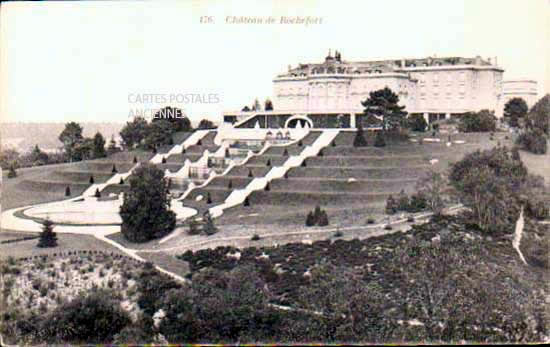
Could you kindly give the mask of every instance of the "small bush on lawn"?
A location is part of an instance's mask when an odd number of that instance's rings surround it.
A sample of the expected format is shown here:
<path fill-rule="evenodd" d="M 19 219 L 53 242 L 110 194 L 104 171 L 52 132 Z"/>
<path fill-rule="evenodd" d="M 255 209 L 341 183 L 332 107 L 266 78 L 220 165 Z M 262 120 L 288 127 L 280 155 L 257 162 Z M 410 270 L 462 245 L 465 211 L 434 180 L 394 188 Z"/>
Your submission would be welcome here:
<path fill-rule="evenodd" d="M 391 225 L 390 226 L 389 224 L 385 226 L 384 229 L 387 230 L 392 230 L 393 229 Z"/>
<path fill-rule="evenodd" d="M 65 196 L 71 196 L 71 193 L 70 186 L 67 186 L 65 190 Z"/>
<path fill-rule="evenodd" d="M 321 226 L 325 226 L 329 225 L 329 221 L 327 213 L 318 206 L 316 206 L 315 210 L 308 213 L 306 217 L 305 225 L 308 226 L 314 226 L 316 225 Z"/>
<path fill-rule="evenodd" d="M 376 147 L 382 147 L 386 146 L 385 140 L 382 131 L 377 131 L 374 143 L 375 148 Z"/>
<path fill-rule="evenodd" d="M 254 234 L 251 239 L 252 241 L 256 241 L 260 240 L 260 236 L 258 234 Z"/>
<path fill-rule="evenodd" d="M 372 218 L 368 218 L 367 220 L 367 224 L 374 224 L 375 222 L 376 221 Z"/>

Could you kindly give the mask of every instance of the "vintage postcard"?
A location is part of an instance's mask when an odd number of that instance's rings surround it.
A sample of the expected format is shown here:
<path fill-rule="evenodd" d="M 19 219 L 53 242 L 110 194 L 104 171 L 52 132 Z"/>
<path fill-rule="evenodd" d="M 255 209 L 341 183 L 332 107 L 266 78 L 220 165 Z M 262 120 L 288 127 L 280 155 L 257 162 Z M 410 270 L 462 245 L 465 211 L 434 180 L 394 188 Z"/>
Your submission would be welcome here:
<path fill-rule="evenodd" d="M 90 1 L 4 1 L 0 2 L 0 344 L 4 346 L 36 345 L 323 344 L 454 344 L 549 343 L 550 295 L 550 134 L 550 0 L 398 0 Z"/>

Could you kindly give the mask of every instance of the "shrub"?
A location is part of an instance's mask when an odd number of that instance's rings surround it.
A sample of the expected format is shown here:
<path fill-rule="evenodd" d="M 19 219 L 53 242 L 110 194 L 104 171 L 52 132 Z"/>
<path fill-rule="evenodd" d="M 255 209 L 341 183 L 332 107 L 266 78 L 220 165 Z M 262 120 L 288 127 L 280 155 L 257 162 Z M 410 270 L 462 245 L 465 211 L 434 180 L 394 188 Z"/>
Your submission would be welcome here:
<path fill-rule="evenodd" d="M 167 162 L 166 157 L 163 157 L 161 162 L 162 164 L 166 164 Z"/>
<path fill-rule="evenodd" d="M 250 204 L 249 197 L 247 196 L 244 201 L 243 205 L 246 207 L 250 206 Z"/>
<path fill-rule="evenodd" d="M 267 163 L 266 161 L 266 166 L 269 166 L 267 167 L 271 166 L 271 161 L 268 157 Z"/>
<path fill-rule="evenodd" d="M 407 222 L 412 223 L 415 221 L 414 217 L 410 216 L 407 218 Z"/>
<path fill-rule="evenodd" d="M 428 124 L 427 123 L 422 114 L 415 114 L 410 116 L 408 120 L 408 124 L 409 128 L 413 131 L 423 132 L 425 131 Z"/>
<path fill-rule="evenodd" d="M 367 146 L 367 142 L 364 136 L 364 132 L 363 128 L 361 124 L 360 123 L 357 129 L 353 144 L 354 147 L 363 147 Z"/>
<path fill-rule="evenodd" d="M 385 210 L 386 214 L 395 214 L 398 210 L 398 202 L 396 201 L 395 200 L 391 194 L 387 198 Z"/>
<path fill-rule="evenodd" d="M 249 169 L 248 177 L 250 178 L 254 177 L 251 169 Z"/>
<path fill-rule="evenodd" d="M 329 225 L 329 221 L 328 216 L 326 212 L 327 211 L 322 210 L 319 217 L 318 222 L 317 224 L 320 226 L 325 226 Z"/>
<path fill-rule="evenodd" d="M 367 224 L 374 224 L 375 222 L 376 221 L 372 218 L 368 218 L 367 220 Z"/>
<path fill-rule="evenodd" d="M 337 237 L 342 237 L 343 235 L 342 231 L 338 230 L 334 233 L 334 237 L 339 238 Z"/>
<path fill-rule="evenodd" d="M 461 132 L 488 132 L 496 130 L 496 117 L 494 116 L 494 112 L 487 110 L 482 110 L 478 112 L 469 112 L 465 114 L 460 118 L 460 122 L 458 127 Z"/>
<path fill-rule="evenodd" d="M 207 192 L 207 196 L 206 201 L 207 204 L 211 204 L 212 202 L 211 196 L 210 192 Z"/>
<path fill-rule="evenodd" d="M 532 153 L 537 154 L 545 154 L 547 151 L 547 141 L 546 137 L 542 131 L 538 129 L 533 130 L 529 130 L 520 134 L 515 143 L 521 148 Z"/>
<path fill-rule="evenodd" d="M 113 173 L 117 173 L 118 172 L 116 168 L 116 165 L 114 164 L 113 164 L 111 173 L 112 172 Z"/>
<path fill-rule="evenodd" d="M 11 179 L 12 178 L 13 178 L 17 177 L 17 173 L 14 165 L 13 164 L 9 167 L 9 171 L 7 177 Z"/>
<path fill-rule="evenodd" d="M 94 178 L 92 174 L 89 179 L 89 184 L 94 184 Z"/>
<path fill-rule="evenodd" d="M 54 223 L 50 220 L 49 219 L 45 219 L 42 223 L 42 231 L 40 234 L 39 241 L 37 245 L 37 247 L 43 248 L 56 247 L 57 245 L 57 237 L 54 231 L 53 230 Z"/>
<path fill-rule="evenodd" d="M 256 241 L 260 240 L 260 236 L 258 234 L 254 234 L 251 239 L 252 241 Z"/>
<path fill-rule="evenodd" d="M 232 189 L 233 187 L 233 186 L 231 178 L 228 183 L 228 189 Z"/>
<path fill-rule="evenodd" d="M 65 196 L 71 196 L 71 191 L 70 186 L 67 186 L 65 190 Z"/>
<path fill-rule="evenodd" d="M 305 224 L 307 227 L 314 226 L 316 224 L 316 220 L 315 220 L 313 212 L 310 211 L 307 215 L 306 218 Z"/>
<path fill-rule="evenodd" d="M 389 224 L 388 224 L 383 228 L 386 230 L 391 230 L 394 228 Z"/>
<path fill-rule="evenodd" d="M 289 156 L 288 150 L 289 149 L 285 148 L 283 154 L 283 156 Z"/>
<path fill-rule="evenodd" d="M 299 140 L 298 145 L 298 146 L 302 147 L 300 146 L 303 146 L 303 144 L 302 140 Z"/>
<path fill-rule="evenodd" d="M 94 195 L 94 197 L 99 198 L 101 197 L 101 194 L 98 188 L 96 188 Z"/>
<path fill-rule="evenodd" d="M 124 184 L 124 180 L 121 176 L 119 183 L 120 185 Z"/>
<path fill-rule="evenodd" d="M 304 159 L 301 164 L 302 167 L 306 167 L 307 166 L 306 159 Z"/>
<path fill-rule="evenodd" d="M 133 158 L 133 162 L 135 165 L 138 161 L 136 156 L 134 156 Z"/>
<path fill-rule="evenodd" d="M 268 181 L 266 185 L 264 188 L 265 191 L 270 191 L 270 184 Z"/>
<path fill-rule="evenodd" d="M 374 143 L 375 148 L 376 147 L 383 147 L 386 145 L 383 133 L 381 131 L 377 131 Z"/>

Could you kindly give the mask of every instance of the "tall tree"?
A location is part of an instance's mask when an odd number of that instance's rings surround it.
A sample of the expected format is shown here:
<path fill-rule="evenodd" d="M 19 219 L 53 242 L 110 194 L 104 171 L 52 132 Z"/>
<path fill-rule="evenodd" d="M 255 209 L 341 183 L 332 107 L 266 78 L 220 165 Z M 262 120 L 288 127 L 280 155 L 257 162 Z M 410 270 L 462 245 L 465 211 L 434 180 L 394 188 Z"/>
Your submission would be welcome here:
<path fill-rule="evenodd" d="M 216 127 L 213 122 L 207 119 L 202 119 L 199 123 L 197 127 L 199 129 L 212 129 L 216 128 Z"/>
<path fill-rule="evenodd" d="M 126 124 L 120 132 L 120 135 L 123 141 L 124 146 L 129 149 L 133 149 L 136 145 L 140 145 L 145 138 L 147 134 L 147 130 L 148 126 L 147 121 L 142 117 L 135 117 L 131 122 L 127 122 Z"/>
<path fill-rule="evenodd" d="M 445 180 L 441 174 L 435 171 L 429 171 L 425 176 L 420 178 L 417 183 L 417 189 L 419 193 L 425 198 L 428 205 L 432 211 L 436 214 L 440 214 L 442 210 L 444 205 L 443 194 L 446 184 Z"/>
<path fill-rule="evenodd" d="M 93 158 L 101 158 L 106 157 L 106 155 L 105 146 L 106 142 L 103 136 L 100 132 L 97 132 L 94 137 L 93 140 L 93 148 L 92 150 L 93 154 Z"/>
<path fill-rule="evenodd" d="M 550 94 L 547 94 L 539 100 L 531 109 L 527 117 L 526 126 L 529 129 L 540 129 L 544 134 L 549 135 L 550 111 Z"/>
<path fill-rule="evenodd" d="M 121 233 L 129 240 L 135 242 L 144 242 L 156 238 L 161 237 L 173 230 L 175 226 L 176 218 L 175 213 L 170 210 L 170 201 L 168 195 L 168 183 L 164 176 L 164 172 L 155 166 L 146 164 L 141 166 L 134 171 L 129 180 L 130 188 L 128 192 L 124 196 L 124 201 L 120 209 L 120 213 L 122 220 Z"/>
<path fill-rule="evenodd" d="M 528 108 L 527 104 L 523 98 L 516 97 L 511 99 L 505 104 L 504 111 L 504 116 L 509 121 L 510 126 L 517 127 L 519 118 L 523 118 L 528 112 Z"/>
<path fill-rule="evenodd" d="M 32 165 L 38 166 L 39 165 L 44 165 L 48 163 L 49 158 L 46 152 L 41 151 L 37 144 L 35 146 L 30 154 L 30 159 L 32 163 Z"/>
<path fill-rule="evenodd" d="M 167 120 L 160 119 L 160 120 L 150 123 L 147 127 L 147 134 L 144 141 L 146 146 L 150 149 L 154 149 L 160 146 L 170 144 L 172 136 L 174 129 L 171 123 Z"/>
<path fill-rule="evenodd" d="M 61 133 L 58 138 L 63 144 L 65 152 L 68 157 L 70 161 L 74 160 L 74 149 L 78 143 L 80 143 L 83 139 L 83 128 L 78 123 L 74 122 L 70 122 L 65 125 L 64 129 Z"/>
<path fill-rule="evenodd" d="M 408 112 L 404 111 L 405 106 L 399 106 L 399 96 L 386 86 L 384 89 L 373 91 L 369 93 L 369 98 L 362 102 L 361 103 L 365 109 L 364 111 L 365 115 L 374 115 L 382 118 L 384 131 L 398 128 L 405 118 Z"/>
<path fill-rule="evenodd" d="M 271 100 L 270 99 L 266 99 L 265 104 L 265 108 L 264 106 L 265 111 L 272 111 L 273 109 L 273 104 Z"/>

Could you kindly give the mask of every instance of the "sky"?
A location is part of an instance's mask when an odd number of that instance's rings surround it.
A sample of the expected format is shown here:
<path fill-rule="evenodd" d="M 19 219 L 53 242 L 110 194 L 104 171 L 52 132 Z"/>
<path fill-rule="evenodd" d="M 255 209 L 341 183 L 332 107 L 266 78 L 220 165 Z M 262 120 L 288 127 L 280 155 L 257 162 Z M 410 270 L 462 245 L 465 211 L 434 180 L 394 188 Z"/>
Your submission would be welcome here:
<path fill-rule="evenodd" d="M 343 60 L 395 59 L 434 56 L 497 57 L 499 66 L 505 68 L 504 79 L 528 78 L 538 81 L 539 97 L 550 91 L 549 49 L 550 27 L 550 0 L 400 0 L 322 1 L 318 0 L 240 1 L 75 1 L 17 2 L 2 3 L 0 9 L 0 122 L 7 122 L 125 122 L 138 113 L 149 117 L 155 109 L 168 105 L 179 107 L 195 122 L 204 117 L 220 121 L 222 111 L 240 109 L 258 98 L 261 102 L 271 96 L 273 76 L 287 71 L 290 64 L 321 62 L 330 48 L 340 50 Z M 227 23 L 234 17 L 273 17 L 276 23 L 250 24 Z M 280 17 L 311 17 L 313 24 L 280 24 Z"/>

